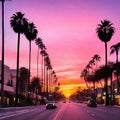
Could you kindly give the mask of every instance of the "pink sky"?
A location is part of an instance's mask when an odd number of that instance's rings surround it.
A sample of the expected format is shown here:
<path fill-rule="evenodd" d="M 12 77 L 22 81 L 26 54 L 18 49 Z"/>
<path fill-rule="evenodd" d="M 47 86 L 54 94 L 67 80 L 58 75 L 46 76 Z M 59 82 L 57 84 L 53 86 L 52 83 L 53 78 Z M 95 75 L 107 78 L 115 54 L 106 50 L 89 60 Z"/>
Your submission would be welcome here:
<path fill-rule="evenodd" d="M 97 24 L 99 24 L 101 20 L 108 19 L 113 23 L 116 30 L 114 35 L 111 40 L 108 44 L 108 55 L 109 55 L 109 49 L 111 45 L 115 44 L 120 41 L 120 19 L 119 15 L 120 9 L 119 4 L 120 6 L 120 0 L 14 0 L 10 1 L 5 1 L 5 64 L 12 68 L 16 68 L 16 60 L 17 34 L 13 32 L 13 31 L 10 27 L 10 23 L 9 21 L 11 16 L 16 12 L 20 11 L 25 14 L 25 17 L 35 24 L 38 30 L 38 37 L 42 37 L 43 41 L 47 48 L 47 51 L 51 60 L 52 65 L 54 70 L 55 70 L 58 77 L 59 82 L 66 84 L 71 83 L 72 80 L 75 84 L 79 82 L 78 87 L 80 84 L 80 74 L 82 69 L 87 65 L 89 60 L 93 57 L 94 54 L 98 54 L 102 57 L 100 64 L 104 64 L 104 44 L 98 38 L 96 34 L 96 30 Z M 28 51 L 29 45 L 27 39 L 21 34 L 20 59 L 20 67 L 23 66 L 28 67 Z M 36 73 L 36 63 L 37 47 L 34 41 L 32 44 L 32 74 L 35 75 Z M 115 55 L 109 56 L 108 57 L 108 60 L 115 61 Z M 1 28 L 0 30 L 0 37 L 1 35 Z M 1 11 L 0 13 L 0 19 L 1 17 Z M 1 52 L 0 54 L 0 60 L 1 58 Z M 1 36 L 0 41 L 1 43 Z M 1 24 L 1 18 L 0 21 Z M 1 10 L 1 5 L 0 8 Z M 1 50 L 1 45 L 0 48 Z"/>

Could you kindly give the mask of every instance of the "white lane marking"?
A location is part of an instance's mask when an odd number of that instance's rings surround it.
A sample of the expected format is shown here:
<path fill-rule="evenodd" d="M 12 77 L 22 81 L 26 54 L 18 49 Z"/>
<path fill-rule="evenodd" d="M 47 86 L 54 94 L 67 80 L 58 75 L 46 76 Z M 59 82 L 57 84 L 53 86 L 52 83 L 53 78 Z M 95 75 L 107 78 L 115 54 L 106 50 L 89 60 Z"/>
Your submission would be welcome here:
<path fill-rule="evenodd" d="M 63 106 L 57 113 L 54 118 L 53 120 L 57 120 L 57 118 L 63 109 L 65 107 Z"/>

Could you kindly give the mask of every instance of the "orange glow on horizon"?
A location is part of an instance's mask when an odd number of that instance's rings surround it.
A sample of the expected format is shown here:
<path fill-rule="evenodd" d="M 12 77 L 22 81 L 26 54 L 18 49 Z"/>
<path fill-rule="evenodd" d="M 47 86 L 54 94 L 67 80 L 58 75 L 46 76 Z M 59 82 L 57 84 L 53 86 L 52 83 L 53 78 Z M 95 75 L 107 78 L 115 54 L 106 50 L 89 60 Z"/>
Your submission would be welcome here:
<path fill-rule="evenodd" d="M 62 93 L 66 96 L 64 97 L 69 98 L 71 94 L 73 94 L 78 88 L 79 86 L 81 89 L 85 89 L 87 87 L 83 84 L 68 84 L 66 85 L 61 85 L 60 87 L 60 91 L 62 91 Z"/>

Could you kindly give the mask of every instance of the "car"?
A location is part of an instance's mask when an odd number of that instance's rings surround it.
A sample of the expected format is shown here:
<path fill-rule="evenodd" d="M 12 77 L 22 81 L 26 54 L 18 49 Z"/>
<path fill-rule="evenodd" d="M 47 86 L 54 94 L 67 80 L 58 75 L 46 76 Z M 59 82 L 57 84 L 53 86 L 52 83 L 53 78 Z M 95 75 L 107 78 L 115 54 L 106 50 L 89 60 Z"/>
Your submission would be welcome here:
<path fill-rule="evenodd" d="M 48 101 L 46 104 L 46 109 L 55 109 L 57 107 L 55 101 Z"/>
<path fill-rule="evenodd" d="M 66 103 L 66 100 L 62 101 L 65 103 Z"/>
<path fill-rule="evenodd" d="M 95 100 L 91 99 L 89 100 L 88 101 L 87 106 L 90 107 L 97 107 L 97 104 Z"/>

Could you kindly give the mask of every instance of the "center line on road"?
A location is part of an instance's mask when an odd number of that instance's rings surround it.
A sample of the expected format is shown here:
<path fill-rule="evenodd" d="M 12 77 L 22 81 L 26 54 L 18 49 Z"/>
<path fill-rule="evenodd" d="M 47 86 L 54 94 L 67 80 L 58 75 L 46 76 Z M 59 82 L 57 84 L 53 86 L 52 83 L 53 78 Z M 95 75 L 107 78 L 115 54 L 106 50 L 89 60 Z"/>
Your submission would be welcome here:
<path fill-rule="evenodd" d="M 57 118 L 63 109 L 64 106 L 63 106 L 56 115 L 53 120 L 57 120 Z"/>

